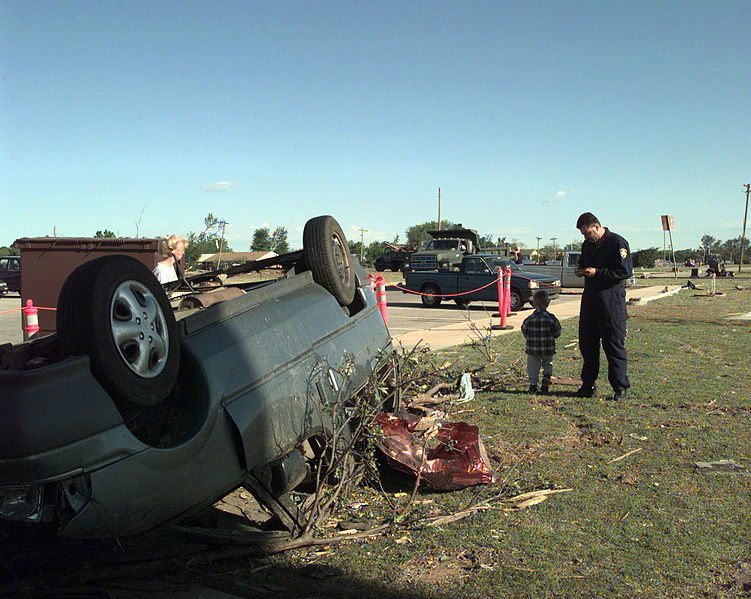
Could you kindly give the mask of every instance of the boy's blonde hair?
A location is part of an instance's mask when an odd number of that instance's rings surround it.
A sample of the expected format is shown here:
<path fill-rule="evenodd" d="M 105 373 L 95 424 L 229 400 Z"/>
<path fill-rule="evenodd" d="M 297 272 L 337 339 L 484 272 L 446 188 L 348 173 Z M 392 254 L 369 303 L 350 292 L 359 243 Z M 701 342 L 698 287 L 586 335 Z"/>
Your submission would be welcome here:
<path fill-rule="evenodd" d="M 172 253 L 181 243 L 187 248 L 189 242 L 179 234 L 173 234 L 164 237 L 159 243 L 158 252 L 161 259 L 168 258 Z"/>

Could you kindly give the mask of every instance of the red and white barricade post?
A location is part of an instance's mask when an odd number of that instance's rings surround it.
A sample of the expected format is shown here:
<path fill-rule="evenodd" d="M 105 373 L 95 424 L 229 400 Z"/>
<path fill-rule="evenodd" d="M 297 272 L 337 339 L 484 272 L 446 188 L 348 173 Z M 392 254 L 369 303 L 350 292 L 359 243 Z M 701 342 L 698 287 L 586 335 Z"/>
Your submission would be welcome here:
<path fill-rule="evenodd" d="M 38 322 L 38 309 L 33 304 L 33 300 L 28 299 L 23 310 L 25 322 L 24 327 L 24 340 L 34 339 L 38 335 L 40 328 Z"/>
<path fill-rule="evenodd" d="M 508 271 L 508 286 L 506 286 L 503 272 L 500 266 L 497 269 L 498 304 L 499 308 L 498 313 L 492 316 L 500 316 L 500 324 L 491 326 L 491 330 L 508 330 L 513 328 L 513 325 L 507 324 L 506 320 L 509 312 L 507 308 L 510 302 L 510 268 Z"/>
<path fill-rule="evenodd" d="M 385 281 L 382 275 L 379 273 L 376 277 L 376 297 L 377 303 L 382 315 L 386 327 L 388 327 L 388 320 L 386 296 Z"/>
<path fill-rule="evenodd" d="M 511 271 L 510 266 L 507 265 L 505 270 L 504 281 L 504 290 L 506 313 L 507 316 L 513 314 L 510 307 L 511 295 Z"/>

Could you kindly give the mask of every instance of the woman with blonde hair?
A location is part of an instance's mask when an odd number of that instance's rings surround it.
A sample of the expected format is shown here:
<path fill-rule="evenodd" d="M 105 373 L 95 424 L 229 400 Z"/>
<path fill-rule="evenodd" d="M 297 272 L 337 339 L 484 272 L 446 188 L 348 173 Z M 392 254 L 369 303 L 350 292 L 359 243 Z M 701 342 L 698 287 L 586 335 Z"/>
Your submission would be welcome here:
<path fill-rule="evenodd" d="M 188 242 L 181 235 L 174 234 L 166 236 L 160 241 L 158 251 L 160 259 L 153 271 L 153 273 L 162 284 L 178 280 L 178 262 L 183 258 Z"/>

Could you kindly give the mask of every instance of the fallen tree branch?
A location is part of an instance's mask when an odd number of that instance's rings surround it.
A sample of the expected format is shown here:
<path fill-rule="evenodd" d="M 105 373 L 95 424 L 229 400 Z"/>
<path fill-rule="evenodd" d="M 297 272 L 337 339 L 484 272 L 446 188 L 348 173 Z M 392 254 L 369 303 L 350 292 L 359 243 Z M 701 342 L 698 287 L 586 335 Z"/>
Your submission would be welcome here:
<path fill-rule="evenodd" d="M 573 489 L 570 488 L 566 489 L 546 489 L 529 492 L 514 497 L 508 498 L 496 496 L 479 503 L 474 506 L 447 515 L 434 517 L 424 520 L 426 526 L 438 526 L 450 523 L 470 516 L 479 511 L 490 509 L 494 509 L 491 504 L 495 502 L 515 504 L 502 509 L 503 511 L 510 512 L 517 511 L 541 503 L 545 501 L 554 494 L 572 491 Z"/>
<path fill-rule="evenodd" d="M 635 449 L 624 454 L 618 457 L 612 459 L 607 462 L 609 464 L 617 462 L 622 460 L 636 453 L 640 452 L 644 448 L 639 448 Z"/>

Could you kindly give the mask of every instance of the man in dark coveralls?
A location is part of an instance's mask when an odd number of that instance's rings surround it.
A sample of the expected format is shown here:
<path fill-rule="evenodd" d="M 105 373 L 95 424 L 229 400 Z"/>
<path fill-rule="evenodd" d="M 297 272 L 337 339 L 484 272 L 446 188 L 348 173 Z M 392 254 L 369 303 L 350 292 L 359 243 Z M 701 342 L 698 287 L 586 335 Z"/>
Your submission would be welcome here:
<path fill-rule="evenodd" d="M 575 274 L 579 277 L 585 277 L 585 286 L 581 301 L 579 327 L 579 341 L 583 362 L 581 377 L 583 383 L 575 396 L 590 397 L 595 393 L 595 382 L 599 374 L 600 342 L 608 361 L 608 378 L 613 390 L 612 400 L 624 399 L 630 385 L 627 376 L 627 358 L 625 345 L 627 313 L 625 299 L 625 280 L 632 276 L 632 259 L 628 243 L 624 238 L 602 226 L 593 213 L 585 212 L 579 218 L 576 225 L 584 237 L 579 264 Z"/>

